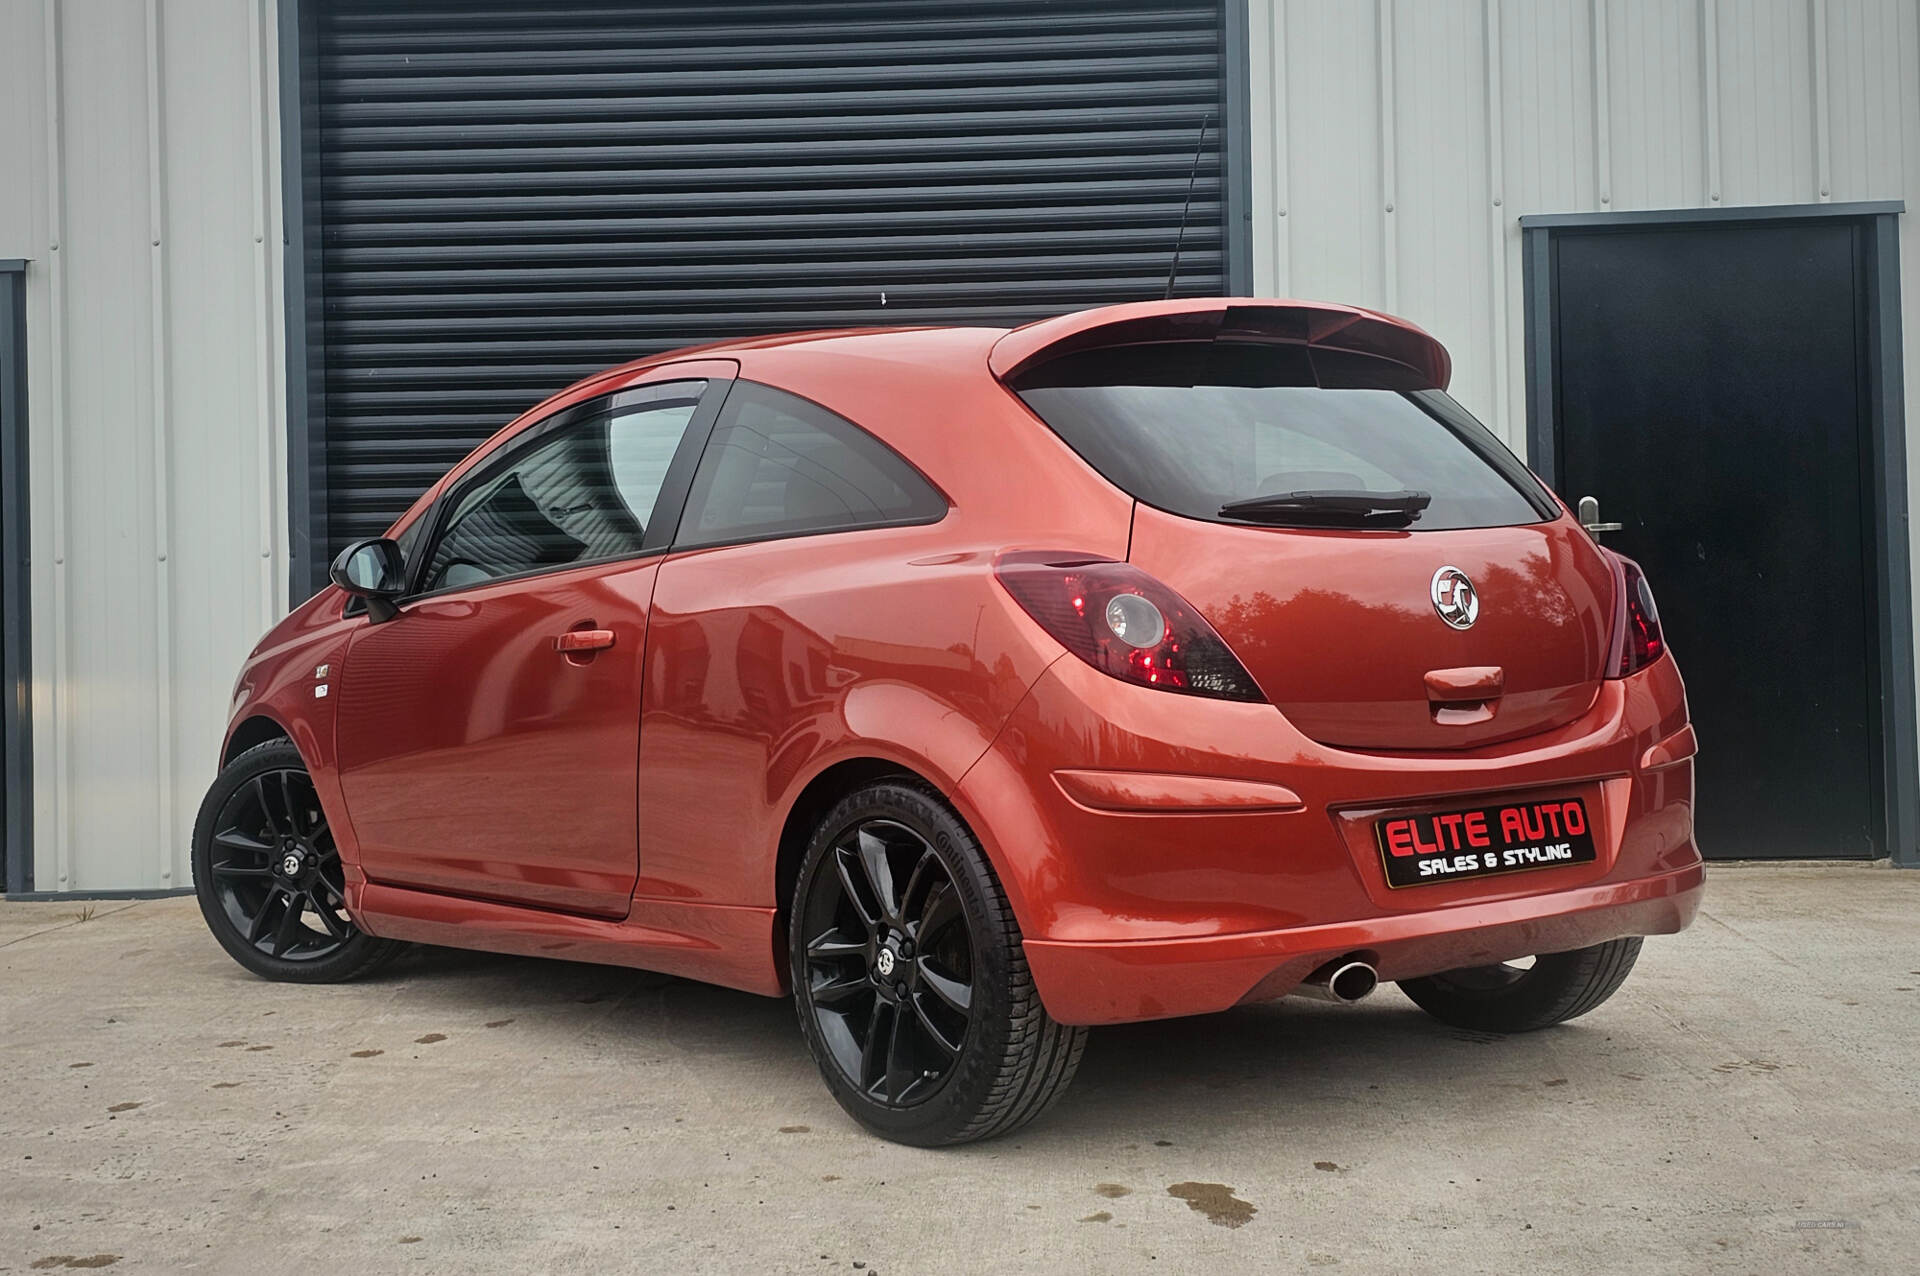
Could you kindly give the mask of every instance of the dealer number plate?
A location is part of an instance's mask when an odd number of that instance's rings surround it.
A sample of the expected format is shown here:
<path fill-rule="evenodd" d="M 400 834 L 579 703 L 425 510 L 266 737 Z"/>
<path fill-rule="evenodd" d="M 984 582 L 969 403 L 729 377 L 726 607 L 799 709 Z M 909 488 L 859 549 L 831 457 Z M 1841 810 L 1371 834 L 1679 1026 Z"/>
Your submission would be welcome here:
<path fill-rule="evenodd" d="M 1444 812 L 1382 818 L 1375 825 L 1387 883 L 1396 888 L 1595 861 L 1597 853 L 1584 803 L 1578 798 L 1497 804 Z"/>

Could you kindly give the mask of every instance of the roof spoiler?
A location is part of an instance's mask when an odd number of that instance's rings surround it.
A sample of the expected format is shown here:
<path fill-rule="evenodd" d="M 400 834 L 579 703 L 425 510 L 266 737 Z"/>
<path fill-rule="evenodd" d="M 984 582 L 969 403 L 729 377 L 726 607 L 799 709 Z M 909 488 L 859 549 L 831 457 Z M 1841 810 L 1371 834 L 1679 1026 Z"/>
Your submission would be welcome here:
<path fill-rule="evenodd" d="M 1395 384 L 1417 381 L 1419 388 L 1446 389 L 1450 379 L 1450 356 L 1437 340 L 1409 321 L 1368 310 L 1326 303 L 1238 298 L 1186 298 L 1164 301 L 1129 303 L 1085 310 L 1024 325 L 1007 333 L 992 348 L 988 362 L 995 377 L 1007 383 L 1036 367 L 1066 355 L 1104 347 L 1182 342 L 1214 342 L 1303 346 L 1383 361 L 1396 367 Z"/>

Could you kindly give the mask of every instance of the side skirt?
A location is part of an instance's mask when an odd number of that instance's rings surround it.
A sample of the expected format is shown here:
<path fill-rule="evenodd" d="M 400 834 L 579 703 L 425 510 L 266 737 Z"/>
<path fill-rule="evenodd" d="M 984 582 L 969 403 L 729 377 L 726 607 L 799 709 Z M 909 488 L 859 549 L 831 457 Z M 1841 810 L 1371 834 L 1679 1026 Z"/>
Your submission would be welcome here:
<path fill-rule="evenodd" d="M 359 925 L 375 936 L 450 947 L 640 968 L 769 996 L 786 995 L 785 964 L 779 957 L 778 917 L 775 909 L 637 899 L 625 920 L 600 919 L 369 883 L 354 890 L 351 911 Z"/>

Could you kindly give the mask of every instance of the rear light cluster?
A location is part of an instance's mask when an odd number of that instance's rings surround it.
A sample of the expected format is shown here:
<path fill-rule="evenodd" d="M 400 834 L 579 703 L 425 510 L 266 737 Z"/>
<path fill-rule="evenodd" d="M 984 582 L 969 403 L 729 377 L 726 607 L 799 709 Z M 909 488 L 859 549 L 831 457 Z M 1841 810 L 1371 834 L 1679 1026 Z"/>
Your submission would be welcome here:
<path fill-rule="evenodd" d="M 1003 555 L 996 563 L 996 576 L 1020 606 L 1058 642 L 1096 669 L 1127 682 L 1178 693 L 1247 702 L 1266 701 L 1255 682 L 1210 624 L 1178 595 L 1140 569 L 1128 563 L 1067 554 L 1017 553 Z"/>
<path fill-rule="evenodd" d="M 1625 677 L 1651 664 L 1663 654 L 1665 647 L 1657 607 L 1639 564 L 1615 553 L 1614 558 L 1621 572 L 1621 603 L 1616 612 L 1614 658 L 1610 667 L 1612 677 Z"/>

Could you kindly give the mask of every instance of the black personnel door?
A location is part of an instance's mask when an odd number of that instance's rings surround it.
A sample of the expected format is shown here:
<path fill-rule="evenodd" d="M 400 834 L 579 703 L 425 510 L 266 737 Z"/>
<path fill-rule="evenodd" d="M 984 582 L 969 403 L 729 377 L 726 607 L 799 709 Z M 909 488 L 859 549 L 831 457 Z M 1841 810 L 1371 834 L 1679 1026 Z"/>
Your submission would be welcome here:
<path fill-rule="evenodd" d="M 1599 539 L 1642 564 L 1655 593 L 1667 639 L 1682 668 L 1698 733 L 1696 831 L 1704 854 L 1717 858 L 1867 857 L 1877 853 L 1878 803 L 1871 554 L 1862 225 L 1835 218 L 1745 223 L 1646 224 L 1555 232 L 1550 240 L 1557 487 L 1569 502 L 1597 497 L 1600 521 L 1622 524 Z"/>

